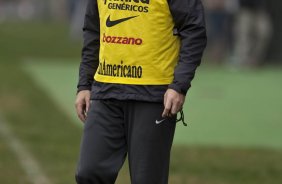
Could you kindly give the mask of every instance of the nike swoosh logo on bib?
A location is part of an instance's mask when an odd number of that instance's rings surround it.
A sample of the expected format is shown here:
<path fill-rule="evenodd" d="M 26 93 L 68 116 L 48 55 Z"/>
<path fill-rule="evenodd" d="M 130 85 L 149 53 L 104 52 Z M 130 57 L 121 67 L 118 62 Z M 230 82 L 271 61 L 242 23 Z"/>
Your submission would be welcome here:
<path fill-rule="evenodd" d="M 106 26 L 108 27 L 112 27 L 116 25 L 131 19 L 139 16 L 133 16 L 125 18 L 114 20 L 110 20 L 110 16 L 109 15 L 106 22 Z"/>

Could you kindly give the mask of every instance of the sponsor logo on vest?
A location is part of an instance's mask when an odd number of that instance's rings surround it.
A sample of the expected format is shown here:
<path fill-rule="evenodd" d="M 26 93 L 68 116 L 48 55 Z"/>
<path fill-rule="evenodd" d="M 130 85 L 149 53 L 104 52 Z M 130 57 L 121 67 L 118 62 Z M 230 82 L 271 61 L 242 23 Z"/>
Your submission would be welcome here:
<path fill-rule="evenodd" d="M 119 19 L 115 20 L 111 20 L 110 15 L 109 15 L 106 21 L 106 26 L 108 27 L 112 27 L 116 25 L 129 20 L 135 18 L 139 16 L 137 15 L 138 16 L 133 16 Z"/>
<path fill-rule="evenodd" d="M 142 45 L 143 41 L 141 38 L 126 37 L 114 36 L 106 36 L 104 32 L 102 41 L 106 43 L 120 44 L 131 45 Z"/>
<path fill-rule="evenodd" d="M 113 1 L 117 2 L 117 1 L 126 3 L 129 2 L 142 3 L 146 4 L 150 4 L 150 0 L 104 0 L 105 4 L 107 4 L 107 1 Z"/>
<path fill-rule="evenodd" d="M 125 65 L 122 60 L 120 64 L 114 64 L 106 63 L 105 59 L 104 62 L 101 62 L 99 63 L 98 74 L 101 75 L 114 77 L 131 78 L 142 78 L 143 69 L 142 66 L 129 65 Z"/>
<path fill-rule="evenodd" d="M 146 6 L 150 4 L 150 0 L 104 0 L 106 6 L 107 4 L 108 8 L 108 9 L 119 10 L 131 11 L 144 13 L 148 13 L 149 12 L 149 8 L 150 7 Z"/>

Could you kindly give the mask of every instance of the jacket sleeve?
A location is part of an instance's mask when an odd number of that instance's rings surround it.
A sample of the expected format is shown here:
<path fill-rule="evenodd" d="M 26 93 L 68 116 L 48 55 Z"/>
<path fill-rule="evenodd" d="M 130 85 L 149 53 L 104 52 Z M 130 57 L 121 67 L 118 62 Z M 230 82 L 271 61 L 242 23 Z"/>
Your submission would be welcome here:
<path fill-rule="evenodd" d="M 205 23 L 204 12 L 203 6 L 201 0 L 168 0 L 169 5 L 171 13 L 173 17 L 178 36 L 180 37 L 181 43 L 178 65 L 176 67 L 174 71 L 174 78 L 173 82 L 169 86 L 169 88 L 173 89 L 185 95 L 191 86 L 191 82 L 194 77 L 196 69 L 200 64 L 204 49 L 205 49 L 207 40 Z"/>
<path fill-rule="evenodd" d="M 83 39 L 84 39 L 82 51 L 82 60 L 80 64 L 79 71 L 79 81 L 77 86 L 77 90 L 78 92 L 82 90 L 91 90 L 91 87 L 94 79 L 93 78 L 96 71 L 99 65 L 99 59 L 100 37 L 100 28 L 99 15 L 97 3 L 97 0 L 88 0 L 83 29 Z"/>

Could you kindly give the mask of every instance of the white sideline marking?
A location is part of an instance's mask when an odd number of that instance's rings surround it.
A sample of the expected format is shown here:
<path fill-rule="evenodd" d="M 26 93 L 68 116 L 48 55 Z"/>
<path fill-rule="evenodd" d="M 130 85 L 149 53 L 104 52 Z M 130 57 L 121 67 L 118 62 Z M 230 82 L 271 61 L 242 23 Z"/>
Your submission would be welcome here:
<path fill-rule="evenodd" d="M 28 150 L 26 149 L 18 138 L 12 132 L 8 126 L 8 124 L 1 119 L 0 120 L 0 132 L 10 148 L 14 153 L 16 155 L 28 178 L 32 184 L 51 184 L 50 180 L 46 177 L 39 165 L 38 163 Z"/>

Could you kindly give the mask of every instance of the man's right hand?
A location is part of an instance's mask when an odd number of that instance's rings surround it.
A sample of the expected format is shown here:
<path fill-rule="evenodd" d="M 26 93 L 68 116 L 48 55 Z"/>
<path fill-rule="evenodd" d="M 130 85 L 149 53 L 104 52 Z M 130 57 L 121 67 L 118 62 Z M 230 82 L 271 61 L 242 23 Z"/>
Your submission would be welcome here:
<path fill-rule="evenodd" d="M 85 122 L 88 110 L 89 110 L 90 102 L 90 93 L 92 93 L 88 90 L 83 90 L 79 92 L 76 97 L 75 105 L 77 114 L 79 118 L 82 122 Z"/>

